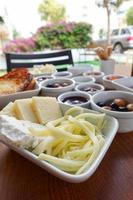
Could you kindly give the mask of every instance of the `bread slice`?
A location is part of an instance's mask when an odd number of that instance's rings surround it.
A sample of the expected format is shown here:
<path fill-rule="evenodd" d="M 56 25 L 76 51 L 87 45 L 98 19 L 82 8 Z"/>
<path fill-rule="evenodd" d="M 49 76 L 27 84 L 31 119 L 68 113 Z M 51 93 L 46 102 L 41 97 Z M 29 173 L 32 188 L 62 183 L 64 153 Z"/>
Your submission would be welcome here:
<path fill-rule="evenodd" d="M 0 95 L 4 95 L 18 92 L 27 90 L 31 90 L 34 89 L 35 84 L 35 80 L 33 79 L 33 75 L 29 73 L 27 69 L 21 68 L 23 69 L 15 69 L 1 77 L 0 78 Z"/>
<path fill-rule="evenodd" d="M 28 70 L 25 68 L 17 68 L 19 69 L 14 69 L 1 77 L 4 78 L 24 78 L 22 77 L 26 78 L 27 78 L 27 77 L 29 74 Z"/>
<path fill-rule="evenodd" d="M 16 78 L 12 79 L 8 79 L 0 78 L 0 95 L 4 95 L 18 92 L 23 90 L 24 86 L 24 84 L 22 80 L 20 79 L 14 79 Z"/>
<path fill-rule="evenodd" d="M 34 123 L 38 123 L 38 121 L 34 112 L 32 108 L 32 99 L 19 99 L 21 100 L 16 100 L 14 103 L 14 108 L 17 118 L 21 120 L 26 120 Z"/>
<path fill-rule="evenodd" d="M 56 99 L 57 98 L 51 97 L 32 97 L 32 108 L 33 108 L 38 119 L 39 123 L 44 124 L 48 122 L 56 119 L 61 117 L 62 116 L 60 108 L 58 103 Z"/>
<path fill-rule="evenodd" d="M 24 91 L 31 90 L 33 90 L 35 87 L 36 82 L 35 79 L 32 79 L 30 83 L 29 83 L 27 87 L 24 88 Z"/>

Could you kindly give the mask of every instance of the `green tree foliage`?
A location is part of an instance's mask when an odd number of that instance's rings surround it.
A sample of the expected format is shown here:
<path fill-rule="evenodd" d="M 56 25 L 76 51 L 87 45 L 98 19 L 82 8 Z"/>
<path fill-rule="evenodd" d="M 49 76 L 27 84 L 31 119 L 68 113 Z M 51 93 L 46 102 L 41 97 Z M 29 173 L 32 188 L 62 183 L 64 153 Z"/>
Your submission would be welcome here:
<path fill-rule="evenodd" d="M 4 24 L 4 20 L 2 16 L 0 16 L 0 24 Z"/>
<path fill-rule="evenodd" d="M 21 36 L 20 31 L 19 33 L 15 27 L 13 27 L 13 31 L 12 32 L 14 40 L 16 38 L 20 38 Z"/>
<path fill-rule="evenodd" d="M 36 43 L 36 50 L 44 50 L 45 48 L 56 49 L 76 48 L 83 48 L 87 46 L 91 39 L 92 27 L 90 24 L 81 22 L 79 23 L 71 23 L 61 22 L 57 24 L 55 24 L 47 25 L 40 28 L 38 30 L 34 37 L 34 39 Z"/>
<path fill-rule="evenodd" d="M 83 48 L 87 46 L 87 45 L 91 40 L 92 27 L 90 24 L 81 22 L 79 23 L 72 23 L 60 22 L 59 24 L 55 23 L 49 24 L 39 28 L 35 34 L 30 38 L 16 38 L 8 43 L 3 47 L 4 52 L 23 52 L 40 51 L 48 48 L 53 49 L 57 49 L 76 48 Z"/>
<path fill-rule="evenodd" d="M 127 12 L 126 17 L 126 21 L 128 25 L 133 25 L 133 6 L 131 7 L 130 8 Z"/>
<path fill-rule="evenodd" d="M 39 6 L 38 10 L 41 16 L 41 19 L 44 20 L 48 21 L 49 22 L 55 22 L 55 23 L 59 22 L 63 20 L 65 20 L 66 15 L 66 11 L 64 6 L 56 2 L 56 0 L 43 0 L 41 4 Z"/>

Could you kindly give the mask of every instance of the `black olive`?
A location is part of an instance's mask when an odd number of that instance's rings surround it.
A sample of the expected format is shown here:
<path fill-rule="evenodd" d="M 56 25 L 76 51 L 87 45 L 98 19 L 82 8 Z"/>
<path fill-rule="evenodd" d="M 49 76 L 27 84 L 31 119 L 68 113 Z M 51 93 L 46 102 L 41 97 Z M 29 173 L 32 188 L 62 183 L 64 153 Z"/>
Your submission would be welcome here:
<path fill-rule="evenodd" d="M 101 102 L 98 102 L 97 105 L 101 107 L 106 106 L 105 103 Z"/>
<path fill-rule="evenodd" d="M 119 106 L 117 104 L 113 103 L 110 104 L 110 105 L 113 111 L 114 110 L 119 111 Z"/>

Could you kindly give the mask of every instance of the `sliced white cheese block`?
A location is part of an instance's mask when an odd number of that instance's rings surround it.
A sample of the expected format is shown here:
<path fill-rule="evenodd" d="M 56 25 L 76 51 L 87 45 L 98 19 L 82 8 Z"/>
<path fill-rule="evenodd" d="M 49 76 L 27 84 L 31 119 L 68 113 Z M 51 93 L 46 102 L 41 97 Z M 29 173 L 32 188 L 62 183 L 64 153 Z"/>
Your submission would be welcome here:
<path fill-rule="evenodd" d="M 21 100 L 16 100 L 14 103 L 14 108 L 17 118 L 21 120 L 25 120 L 35 123 L 39 122 L 38 121 L 34 112 L 32 108 L 32 99 L 19 99 Z"/>
<path fill-rule="evenodd" d="M 32 107 L 34 110 L 38 119 L 39 123 L 44 124 L 50 121 L 60 118 L 62 116 L 60 107 L 56 99 L 57 98 L 51 97 L 33 97 L 32 100 Z"/>
<path fill-rule="evenodd" d="M 16 117 L 14 110 L 14 103 L 10 102 L 9 104 L 0 111 L 0 115 L 5 115 L 12 116 Z"/>

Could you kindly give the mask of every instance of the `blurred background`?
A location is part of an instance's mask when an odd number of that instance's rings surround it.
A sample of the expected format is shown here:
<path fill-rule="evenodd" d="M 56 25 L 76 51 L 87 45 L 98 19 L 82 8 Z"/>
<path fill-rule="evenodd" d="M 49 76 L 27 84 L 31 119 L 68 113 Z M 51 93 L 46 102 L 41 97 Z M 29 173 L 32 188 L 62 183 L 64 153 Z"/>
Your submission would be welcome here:
<path fill-rule="evenodd" d="M 4 52 L 23 52 L 46 51 L 61 49 L 72 49 L 74 60 L 74 62 L 92 63 L 97 66 L 98 62 L 97 58 L 93 52 L 93 48 L 99 46 L 112 45 L 114 52 L 112 57 L 116 59 L 118 63 L 120 62 L 132 64 L 133 50 L 132 52 L 133 44 L 133 0 L 77 0 L 27 0 L 20 1 L 16 0 L 0 0 L 0 69 L 5 70 L 5 63 Z"/>

